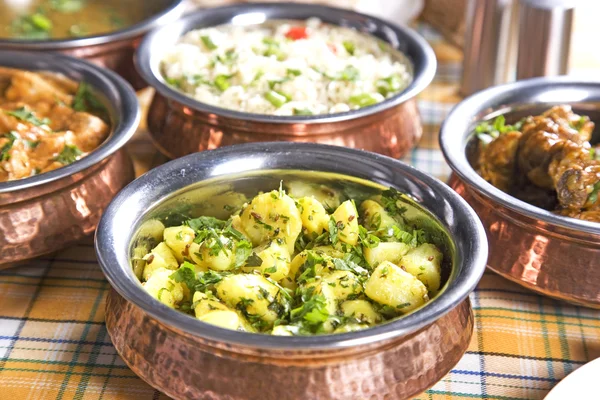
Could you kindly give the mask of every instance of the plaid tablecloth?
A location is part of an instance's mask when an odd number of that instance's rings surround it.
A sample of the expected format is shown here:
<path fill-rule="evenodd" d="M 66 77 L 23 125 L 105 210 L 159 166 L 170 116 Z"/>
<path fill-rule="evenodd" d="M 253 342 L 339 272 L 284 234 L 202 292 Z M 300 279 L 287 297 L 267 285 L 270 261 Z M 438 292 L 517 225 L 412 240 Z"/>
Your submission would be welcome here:
<path fill-rule="evenodd" d="M 39 399 L 157 399 L 166 398 L 134 375 L 125 365 L 112 346 L 104 324 L 105 298 L 109 287 L 96 262 L 91 239 L 56 254 L 13 269 L 0 271 L 0 400 Z M 476 322 L 474 335 L 467 353 L 446 377 L 416 399 L 541 399 L 562 378 L 586 362 L 600 356 L 600 312 L 571 306 L 536 295 L 491 273 L 486 273 L 471 298 Z M 425 124 L 424 136 L 419 147 L 404 160 L 444 180 L 450 172 L 437 147 L 437 136 L 440 123 L 449 110 L 459 99 L 456 92 L 460 71 L 460 52 L 442 42 L 433 32 L 421 27 L 434 46 L 440 63 L 436 80 L 420 98 L 420 108 Z M 149 142 L 142 129 L 129 145 L 138 174 L 164 161 Z"/>

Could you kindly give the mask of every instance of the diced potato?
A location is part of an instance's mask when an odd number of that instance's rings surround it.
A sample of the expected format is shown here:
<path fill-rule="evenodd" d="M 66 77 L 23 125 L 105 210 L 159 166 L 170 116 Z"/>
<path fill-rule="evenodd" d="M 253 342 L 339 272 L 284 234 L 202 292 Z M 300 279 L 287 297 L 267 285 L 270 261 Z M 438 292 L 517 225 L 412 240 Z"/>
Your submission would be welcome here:
<path fill-rule="evenodd" d="M 328 224 L 329 217 L 323 206 L 319 201 L 312 197 L 303 197 L 298 200 L 298 202 L 301 214 L 303 228 L 303 232 L 311 237 L 321 235 Z"/>
<path fill-rule="evenodd" d="M 369 325 L 363 324 L 348 323 L 339 327 L 334 330 L 334 333 L 344 333 L 357 331 L 369 328 Z"/>
<path fill-rule="evenodd" d="M 366 300 L 346 300 L 341 305 L 341 309 L 345 317 L 355 318 L 359 321 L 364 324 L 373 325 L 378 323 L 382 321 L 383 317 L 378 313 L 370 302 Z"/>
<path fill-rule="evenodd" d="M 195 237 L 195 233 L 193 229 L 187 226 L 167 227 L 163 232 L 164 241 L 169 247 L 180 264 L 184 261 L 184 257 L 189 258 L 189 248 Z"/>
<path fill-rule="evenodd" d="M 278 191 L 273 191 L 258 195 L 252 201 L 243 211 L 241 215 L 241 226 L 252 242 L 254 246 L 258 246 L 267 242 L 272 239 L 279 239 L 284 242 L 287 246 L 289 253 L 293 253 L 295 242 L 302 229 L 302 222 L 300 213 L 291 197 Z"/>
<path fill-rule="evenodd" d="M 227 311 L 230 310 L 226 305 L 222 303 L 216 298 L 209 298 L 205 293 L 199 292 L 195 292 L 192 301 L 195 305 L 194 309 L 195 315 L 197 318 L 215 310 Z"/>
<path fill-rule="evenodd" d="M 365 294 L 371 299 L 383 305 L 389 306 L 399 313 L 407 313 L 423 305 L 428 299 L 428 290 L 421 282 L 411 274 L 403 270 L 398 266 L 387 261 L 384 261 L 374 270 L 371 276 L 367 281 L 365 287 Z"/>
<path fill-rule="evenodd" d="M 335 299 L 338 302 L 345 300 L 351 295 L 356 295 L 362 293 L 362 286 L 356 275 L 350 271 L 338 270 L 324 275 L 320 284 L 324 287 L 327 286 Z"/>
<path fill-rule="evenodd" d="M 279 245 L 273 241 L 268 244 L 255 249 L 255 253 L 262 261 L 261 266 L 246 266 L 242 268 L 243 271 L 249 273 L 256 271 L 260 272 L 261 274 L 274 280 L 279 281 L 289 275 L 288 274 L 290 269 L 290 256 L 287 247 Z"/>
<path fill-rule="evenodd" d="M 311 250 L 316 252 L 317 254 L 324 255 L 335 258 L 343 258 L 345 253 L 331 246 L 316 246 Z"/>
<path fill-rule="evenodd" d="M 146 264 L 143 273 L 143 279 L 148 280 L 154 272 L 159 269 L 165 269 L 174 270 L 179 267 L 179 263 L 168 246 L 164 242 L 160 242 L 151 252 L 144 257 Z"/>
<path fill-rule="evenodd" d="M 441 266 L 443 255 L 435 245 L 426 243 L 410 250 L 400 261 L 399 265 L 422 282 L 427 287 L 430 292 L 434 292 L 439 291 L 441 279 Z"/>
<path fill-rule="evenodd" d="M 349 200 L 347 200 L 340 205 L 335 211 L 332 216 L 335 221 L 338 228 L 338 237 L 339 241 L 352 245 L 356 245 L 358 242 L 359 231 L 358 226 L 358 214 L 353 202 Z"/>
<path fill-rule="evenodd" d="M 395 264 L 398 264 L 402 258 L 412 248 L 408 245 L 401 242 L 379 242 L 376 247 L 371 248 L 365 247 L 363 249 L 363 255 L 370 266 L 375 267 L 385 260 Z"/>
<path fill-rule="evenodd" d="M 336 209 L 341 203 L 340 198 L 340 194 L 336 191 L 325 185 L 313 184 L 300 181 L 292 181 L 287 184 L 289 195 L 295 198 L 309 197 L 313 197 L 325 207 L 329 209 Z"/>
<path fill-rule="evenodd" d="M 172 308 L 184 299 L 185 293 L 184 283 L 177 283 L 169 277 L 175 272 L 165 268 L 160 268 L 153 271 L 153 272 L 149 278 L 143 285 L 144 289 L 152 296 L 164 304 Z"/>
<path fill-rule="evenodd" d="M 277 311 L 282 305 L 282 301 L 279 288 L 260 275 L 252 274 L 236 274 L 227 276 L 215 285 L 217 296 L 222 300 L 230 307 L 238 309 L 243 309 L 247 315 L 263 320 L 270 327 L 279 316 Z M 275 307 L 270 304 L 276 303 Z"/>
<path fill-rule="evenodd" d="M 197 243 L 193 242 L 189 248 L 189 256 L 191 260 L 194 265 L 195 271 L 196 273 L 201 272 L 207 272 L 209 269 L 207 265 L 203 262 L 203 258 L 201 250 L 201 245 Z"/>
<path fill-rule="evenodd" d="M 197 317 L 200 321 L 217 326 L 223 328 L 233 330 L 237 330 L 240 324 L 240 319 L 237 313 L 234 311 L 216 310 L 218 311 L 212 311 L 201 316 Z"/>
<path fill-rule="evenodd" d="M 290 325 L 279 325 L 275 327 L 274 327 L 272 331 L 271 332 L 272 335 L 281 336 L 294 336 L 298 334 L 300 329 L 296 326 Z"/>
<path fill-rule="evenodd" d="M 310 250 L 306 250 L 296 255 L 290 264 L 290 268 L 288 276 L 281 281 L 282 285 L 291 289 L 296 288 L 296 280 L 301 270 L 307 259 L 309 252 L 314 252 L 325 259 L 324 263 L 315 265 L 315 272 L 317 276 L 320 276 L 331 271 L 332 270 L 332 266 L 329 260 L 332 259 L 323 251 L 318 250 L 317 248 Z M 336 252 L 336 250 L 332 248 L 332 253 Z M 294 282 L 292 284 L 288 282 Z"/>
<path fill-rule="evenodd" d="M 217 271 L 224 271 L 233 269 L 235 266 L 235 244 L 233 240 L 221 235 L 219 238 L 221 245 L 217 244 L 216 239 L 210 238 L 204 241 L 200 247 L 198 254 L 194 254 L 193 261 L 198 261 L 198 265 Z"/>
<path fill-rule="evenodd" d="M 143 258 L 149 251 L 152 245 L 161 241 L 163 237 L 163 232 L 165 227 L 163 223 L 156 219 L 152 219 L 144 222 L 138 230 L 135 236 L 136 238 L 132 256 L 132 264 L 135 275 L 141 281 L 143 278 L 143 271 L 147 262 Z"/>
<path fill-rule="evenodd" d="M 361 203 L 361 208 L 363 220 L 363 224 L 366 229 L 372 231 L 387 228 L 398 223 L 385 209 L 384 207 L 375 201 L 371 200 L 366 200 Z"/>

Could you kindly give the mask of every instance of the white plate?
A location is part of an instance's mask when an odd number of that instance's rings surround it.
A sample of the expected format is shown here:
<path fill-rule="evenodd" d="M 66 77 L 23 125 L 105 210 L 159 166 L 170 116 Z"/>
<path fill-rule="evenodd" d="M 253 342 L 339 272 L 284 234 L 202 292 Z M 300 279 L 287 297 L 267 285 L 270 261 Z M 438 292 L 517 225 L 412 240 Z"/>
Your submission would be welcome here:
<path fill-rule="evenodd" d="M 582 366 L 570 374 L 557 384 L 548 394 L 544 400 L 560 400 L 587 399 L 591 399 L 600 394 L 600 357 Z"/>

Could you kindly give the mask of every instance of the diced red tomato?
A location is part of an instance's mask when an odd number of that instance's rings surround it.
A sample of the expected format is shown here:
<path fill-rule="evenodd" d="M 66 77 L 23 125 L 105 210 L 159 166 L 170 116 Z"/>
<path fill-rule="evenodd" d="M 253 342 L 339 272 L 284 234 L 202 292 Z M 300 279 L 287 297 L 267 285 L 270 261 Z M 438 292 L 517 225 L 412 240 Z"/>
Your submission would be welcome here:
<path fill-rule="evenodd" d="M 306 28 L 306 27 L 297 26 L 299 27 L 291 27 L 287 33 L 284 35 L 288 38 L 292 40 L 307 39 L 308 35 Z"/>
<path fill-rule="evenodd" d="M 336 46 L 332 43 L 328 43 L 327 45 L 329 49 L 330 49 L 332 53 L 337 54 L 337 50 Z"/>

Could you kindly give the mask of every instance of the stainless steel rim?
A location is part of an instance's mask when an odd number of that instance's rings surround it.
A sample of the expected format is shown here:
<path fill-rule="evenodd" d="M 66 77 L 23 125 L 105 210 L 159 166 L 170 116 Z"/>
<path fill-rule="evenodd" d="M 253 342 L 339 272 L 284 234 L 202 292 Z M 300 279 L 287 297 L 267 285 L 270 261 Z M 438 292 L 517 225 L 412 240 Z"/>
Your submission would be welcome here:
<path fill-rule="evenodd" d="M 197 11 L 182 18 L 175 23 L 164 26 L 152 32 L 145 37 L 136 52 L 135 61 L 137 70 L 147 83 L 164 96 L 194 109 L 226 117 L 248 121 L 293 124 L 298 123 L 310 124 L 317 123 L 329 123 L 364 117 L 393 107 L 414 97 L 428 86 L 434 77 L 436 69 L 436 57 L 430 45 L 419 35 L 411 29 L 394 25 L 377 18 L 351 11 L 318 5 L 290 3 L 284 4 L 261 3 L 236 5 Z M 262 13 L 266 19 L 306 19 L 310 17 L 317 17 L 332 24 L 356 27 L 379 34 L 379 38 L 385 40 L 404 53 L 413 64 L 413 81 L 404 91 L 378 104 L 349 112 L 314 116 L 276 116 L 241 112 L 213 106 L 198 101 L 168 86 L 161 76 L 159 68 L 160 61 L 158 49 L 173 45 L 186 32 L 193 29 L 229 23 L 236 15 Z"/>
<path fill-rule="evenodd" d="M 107 98 L 110 103 L 109 110 L 114 129 L 108 139 L 89 155 L 67 166 L 42 174 L 19 180 L 0 183 L 0 193 L 12 192 L 41 185 L 64 178 L 86 169 L 100 162 L 116 152 L 133 136 L 140 120 L 140 113 L 136 94 L 130 85 L 114 72 L 101 68 L 83 60 L 59 54 L 49 53 L 42 54 L 34 52 L 1 51 L 0 56 L 0 65 L 8 67 L 32 70 L 40 70 L 57 72 L 77 81 L 84 80 Z"/>
<path fill-rule="evenodd" d="M 106 210 L 99 224 L 95 240 L 96 252 L 102 271 L 118 293 L 153 317 L 170 326 L 193 335 L 219 342 L 225 342 L 255 348 L 297 350 L 330 349 L 369 344 L 406 335 L 432 323 L 462 302 L 475 287 L 484 272 L 488 251 L 484 229 L 475 213 L 462 198 L 443 183 L 395 159 L 364 151 L 334 146 L 305 143 L 276 142 L 237 145 L 193 154 L 177 159 L 152 170 L 130 184 L 118 194 Z M 398 320 L 362 331 L 344 334 L 306 337 L 281 337 L 225 330 L 202 322 L 165 306 L 146 293 L 133 273 L 129 258 L 129 247 L 133 231 L 146 211 L 180 189 L 209 178 L 265 169 L 304 169 L 340 173 L 406 189 L 437 217 L 451 234 L 456 247 L 453 271 L 443 292 L 421 309 Z"/>
<path fill-rule="evenodd" d="M 498 115 L 510 111 L 512 107 L 530 104 L 550 106 L 560 104 L 579 103 L 593 101 L 600 102 L 600 81 L 585 81 L 575 80 L 569 77 L 535 78 L 489 88 L 468 97 L 453 108 L 441 126 L 440 135 L 440 146 L 445 157 L 454 173 L 471 188 L 483 196 L 496 202 L 509 209 L 526 216 L 552 225 L 593 234 L 600 234 L 600 227 L 597 223 L 560 216 L 517 199 L 498 189 L 483 179 L 472 167 L 467 159 L 466 148 L 476 123 L 482 118 L 491 114 Z"/>
<path fill-rule="evenodd" d="M 127 28 L 108 33 L 74 39 L 36 40 L 0 39 L 0 48 L 4 49 L 19 50 L 37 50 L 54 51 L 75 48 L 93 46 L 111 42 L 115 42 L 141 35 L 159 26 L 176 21 L 183 13 L 185 6 L 184 0 L 171 0 L 170 4 L 159 12 L 142 21 Z"/>

